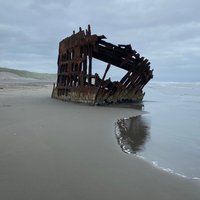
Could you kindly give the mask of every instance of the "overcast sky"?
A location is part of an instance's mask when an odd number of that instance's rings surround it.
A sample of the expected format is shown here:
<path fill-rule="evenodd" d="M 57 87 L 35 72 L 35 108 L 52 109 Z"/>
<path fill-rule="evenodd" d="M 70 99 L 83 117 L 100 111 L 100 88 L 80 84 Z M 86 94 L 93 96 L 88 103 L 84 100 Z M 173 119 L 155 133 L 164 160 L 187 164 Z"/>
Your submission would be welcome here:
<path fill-rule="evenodd" d="M 107 37 L 107 41 L 119 44 L 130 44 L 143 56 L 149 59 L 154 70 L 154 81 L 200 81 L 200 69 L 199 65 L 200 51 L 200 0 L 97 0 L 0 0 L 0 66 L 14 68 L 43 72 L 57 72 L 57 58 L 58 44 L 60 40 L 72 34 L 73 29 L 77 31 L 80 26 L 85 29 L 89 23 L 92 27 L 92 32 L 99 35 L 103 34 Z M 120 72 L 116 72 L 116 76 Z M 102 66 L 106 65 L 103 62 Z"/>

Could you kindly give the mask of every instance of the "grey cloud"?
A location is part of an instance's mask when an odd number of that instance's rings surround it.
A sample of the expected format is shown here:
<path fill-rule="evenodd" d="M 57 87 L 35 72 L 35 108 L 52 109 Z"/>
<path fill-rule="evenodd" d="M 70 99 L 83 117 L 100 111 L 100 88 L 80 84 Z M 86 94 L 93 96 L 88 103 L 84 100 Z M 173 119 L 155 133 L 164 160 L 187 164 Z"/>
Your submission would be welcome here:
<path fill-rule="evenodd" d="M 170 79 L 175 78 L 187 80 L 187 73 L 192 75 L 193 69 L 199 74 L 198 62 L 200 42 L 200 13 L 198 10 L 200 3 L 198 0 L 156 0 L 152 1 L 138 0 L 104 0 L 100 1 L 90 0 L 86 1 L 76 0 L 42 0 L 21 0 L 19 4 L 12 0 L 8 0 L 0 3 L 0 42 L 1 46 L 0 53 L 0 65 L 13 67 L 17 66 L 29 69 L 35 65 L 35 71 L 43 71 L 47 70 L 56 72 L 56 66 L 58 42 L 63 38 L 71 34 L 73 30 L 78 30 L 79 26 L 86 28 L 87 24 L 91 23 L 93 33 L 101 34 L 105 34 L 110 42 L 119 43 L 131 43 L 135 49 L 150 60 L 154 69 L 155 79 Z M 178 78 L 178 72 L 182 69 L 182 75 Z M 200 81 L 197 77 L 193 75 L 194 79 Z M 171 69 L 173 66 L 173 76 Z"/>

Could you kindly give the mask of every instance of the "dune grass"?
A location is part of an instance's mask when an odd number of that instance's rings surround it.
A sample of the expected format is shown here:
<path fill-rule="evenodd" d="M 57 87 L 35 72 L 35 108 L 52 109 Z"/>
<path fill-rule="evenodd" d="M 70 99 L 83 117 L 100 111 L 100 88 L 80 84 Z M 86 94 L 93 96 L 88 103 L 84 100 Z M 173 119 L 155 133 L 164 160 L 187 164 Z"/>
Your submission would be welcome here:
<path fill-rule="evenodd" d="M 40 80 L 56 80 L 56 74 L 44 73 L 31 72 L 29 71 L 23 70 L 19 70 L 10 68 L 6 68 L 0 67 L 0 72 L 7 72 L 15 74 L 21 77 L 30 78 L 32 78 Z"/>

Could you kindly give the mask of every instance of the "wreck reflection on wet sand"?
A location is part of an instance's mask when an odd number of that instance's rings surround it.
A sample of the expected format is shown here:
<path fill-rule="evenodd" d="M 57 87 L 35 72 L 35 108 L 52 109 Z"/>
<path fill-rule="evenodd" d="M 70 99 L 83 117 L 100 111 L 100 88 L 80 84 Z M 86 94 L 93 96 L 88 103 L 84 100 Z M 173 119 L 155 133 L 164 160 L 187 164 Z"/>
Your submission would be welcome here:
<path fill-rule="evenodd" d="M 145 146 L 145 145 L 148 140 L 150 136 L 150 127 L 148 121 L 142 116 L 135 116 L 137 117 L 126 118 L 118 120 L 115 124 L 115 135 L 117 139 L 117 141 L 123 152 L 127 153 L 131 153 L 135 154 L 138 152 L 143 150 Z"/>

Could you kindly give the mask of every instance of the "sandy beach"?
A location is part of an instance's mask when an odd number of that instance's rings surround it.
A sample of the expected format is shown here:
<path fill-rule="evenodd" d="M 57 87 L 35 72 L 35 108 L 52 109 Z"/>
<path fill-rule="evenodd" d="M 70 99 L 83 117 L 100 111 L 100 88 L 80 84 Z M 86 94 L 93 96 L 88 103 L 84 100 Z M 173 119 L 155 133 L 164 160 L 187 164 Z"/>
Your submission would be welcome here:
<path fill-rule="evenodd" d="M 122 152 L 118 144 L 114 134 L 115 124 L 118 119 L 127 118 L 138 115 L 143 114 L 141 110 L 126 108 L 119 108 L 91 106 L 81 104 L 67 103 L 50 98 L 52 86 L 41 86 L 33 87 L 29 85 L 28 87 L 22 86 L 14 89 L 10 88 L 6 88 L 0 89 L 0 199 L 5 200 L 64 200 L 68 199 L 73 200 L 94 200 L 111 199 L 115 200 L 128 199 L 169 200 L 173 199 L 180 200 L 188 199 L 197 200 L 200 198 L 200 185 L 198 181 L 186 179 L 163 171 L 156 168 L 145 161 L 134 156 Z"/>

